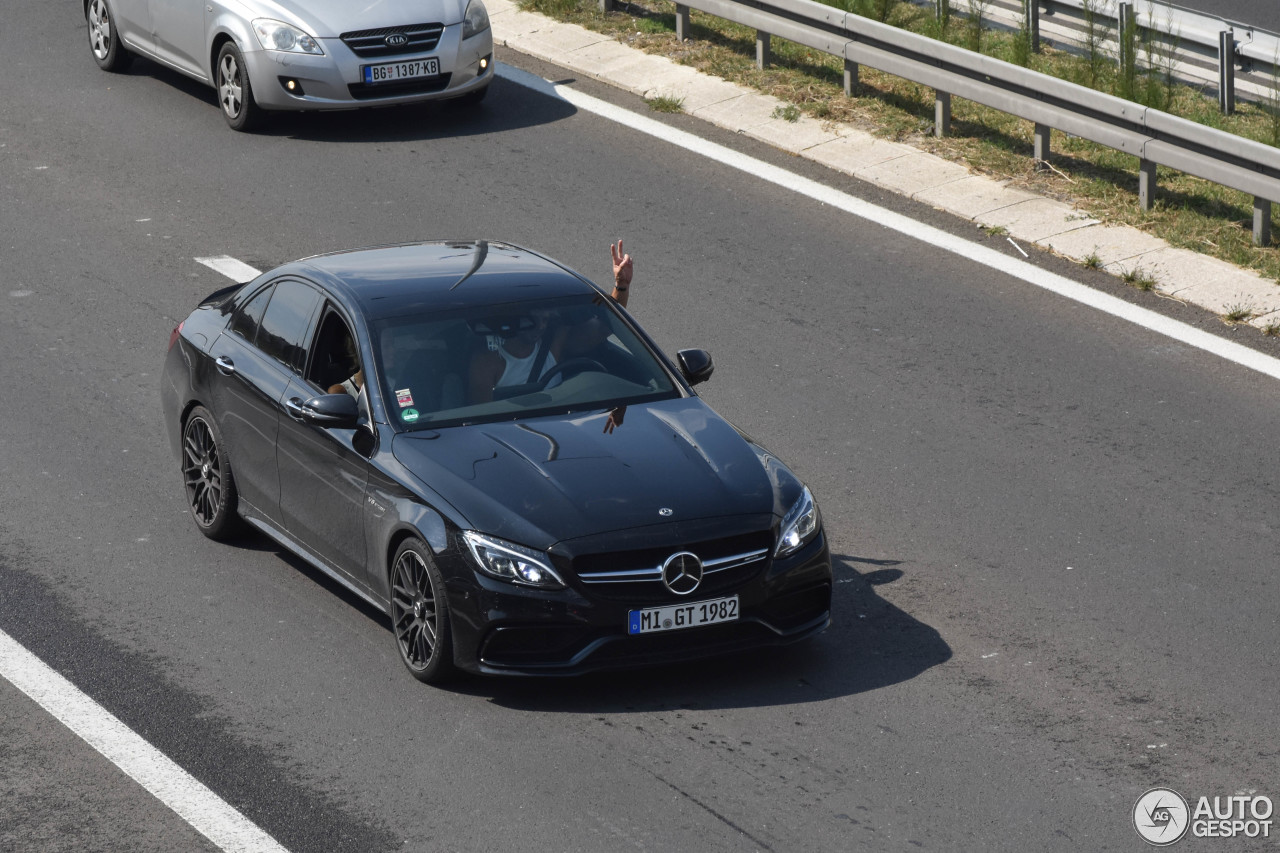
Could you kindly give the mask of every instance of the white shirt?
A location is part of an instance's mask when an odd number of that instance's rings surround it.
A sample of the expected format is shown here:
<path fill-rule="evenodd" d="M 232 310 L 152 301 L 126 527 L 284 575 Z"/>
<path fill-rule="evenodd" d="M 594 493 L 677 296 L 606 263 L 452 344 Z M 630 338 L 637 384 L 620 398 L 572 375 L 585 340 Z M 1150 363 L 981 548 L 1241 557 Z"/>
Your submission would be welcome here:
<path fill-rule="evenodd" d="M 505 346 L 499 346 L 497 351 L 504 361 L 504 371 L 494 387 L 502 387 L 525 384 L 530 381 L 530 374 L 541 347 L 536 345 L 533 351 L 527 356 L 522 358 L 514 356 L 506 350 Z M 557 363 L 554 355 L 548 350 L 545 356 L 541 373 L 539 377 L 532 377 L 535 381 L 552 368 Z M 553 387 L 559 384 L 563 377 L 557 375 L 547 387 Z"/>

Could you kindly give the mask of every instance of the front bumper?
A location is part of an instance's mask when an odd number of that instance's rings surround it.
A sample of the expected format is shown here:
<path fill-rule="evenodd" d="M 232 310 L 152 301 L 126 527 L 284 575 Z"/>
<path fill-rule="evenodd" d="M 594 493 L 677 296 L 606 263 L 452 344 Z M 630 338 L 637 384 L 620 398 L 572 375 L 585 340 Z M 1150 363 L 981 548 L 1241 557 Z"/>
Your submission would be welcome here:
<path fill-rule="evenodd" d="M 627 634 L 629 611 L 671 603 L 662 599 L 647 603 L 610 601 L 587 597 L 573 588 L 553 592 L 522 588 L 473 574 L 475 583 L 459 574 L 449 590 L 456 659 L 460 668 L 477 673 L 519 675 L 575 675 L 603 669 L 618 669 L 686 661 L 761 647 L 791 644 L 820 633 L 829 624 L 832 589 L 831 561 L 825 535 L 819 535 L 812 543 L 784 560 L 771 561 L 738 587 L 705 596 L 690 594 L 688 603 L 731 595 L 738 595 L 741 618 L 733 622 L 640 635 Z"/>
<path fill-rule="evenodd" d="M 488 86 L 494 77 L 492 29 L 465 40 L 461 39 L 461 24 L 446 27 L 435 49 L 429 52 L 376 60 L 359 58 L 340 39 L 322 39 L 323 56 L 260 49 L 244 51 L 244 58 L 257 104 L 267 110 L 326 110 L 404 104 L 459 97 Z M 406 62 L 427 57 L 438 57 L 440 74 L 403 84 L 364 86 L 362 67 L 390 62 Z M 296 85 L 292 92 L 285 86 L 290 80 Z"/>

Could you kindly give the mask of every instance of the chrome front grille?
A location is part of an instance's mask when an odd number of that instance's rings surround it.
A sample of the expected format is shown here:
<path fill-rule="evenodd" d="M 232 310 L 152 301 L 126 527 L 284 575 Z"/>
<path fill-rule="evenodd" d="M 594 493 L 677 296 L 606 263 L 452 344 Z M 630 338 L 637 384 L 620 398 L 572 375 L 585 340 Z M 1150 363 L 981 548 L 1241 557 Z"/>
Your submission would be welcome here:
<path fill-rule="evenodd" d="M 639 569 L 583 573 L 578 576 L 585 584 L 599 584 L 641 582 L 661 582 L 662 574 L 662 565 Z M 764 559 L 768 556 L 768 549 L 762 549 L 752 552 L 703 561 L 704 578 L 718 572 L 733 570 Z"/>
<path fill-rule="evenodd" d="M 438 23 L 426 23 L 382 28 L 344 33 L 339 37 L 358 57 L 373 59 L 427 52 L 435 49 L 444 29 L 443 25 Z M 387 43 L 388 36 L 403 35 L 406 40 L 404 44 L 394 45 Z"/>
<path fill-rule="evenodd" d="M 589 594 L 602 599 L 630 602 L 652 602 L 680 599 L 662 583 L 662 565 L 671 555 L 684 550 L 697 555 L 703 564 L 703 578 L 693 595 L 700 597 L 722 593 L 737 589 L 758 575 L 768 564 L 773 541 L 769 531 L 660 548 L 580 555 L 573 560 L 573 572 Z"/>

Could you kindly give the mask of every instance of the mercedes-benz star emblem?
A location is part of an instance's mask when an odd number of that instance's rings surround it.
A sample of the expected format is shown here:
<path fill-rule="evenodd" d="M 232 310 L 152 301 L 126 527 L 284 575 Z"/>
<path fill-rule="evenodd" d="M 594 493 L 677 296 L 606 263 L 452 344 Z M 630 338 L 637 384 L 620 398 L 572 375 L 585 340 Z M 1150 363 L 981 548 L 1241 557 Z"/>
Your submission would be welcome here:
<path fill-rule="evenodd" d="M 703 577 L 703 564 L 697 555 L 687 552 L 681 552 L 673 555 L 666 560 L 662 567 L 662 579 L 665 586 L 676 595 L 688 595 L 697 589 Z"/>

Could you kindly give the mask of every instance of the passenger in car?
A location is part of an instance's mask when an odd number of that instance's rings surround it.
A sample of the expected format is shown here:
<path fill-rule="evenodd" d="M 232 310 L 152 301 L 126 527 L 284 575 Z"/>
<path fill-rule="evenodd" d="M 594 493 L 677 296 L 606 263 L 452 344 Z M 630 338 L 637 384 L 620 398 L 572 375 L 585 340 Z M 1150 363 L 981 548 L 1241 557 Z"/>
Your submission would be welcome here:
<path fill-rule="evenodd" d="M 525 384 L 536 381 L 567 356 L 574 356 L 591 346 L 574 339 L 574 327 L 562 325 L 548 332 L 548 316 L 534 316 L 534 325 L 502 339 L 500 343 L 478 351 L 471 363 L 469 381 L 470 402 L 474 404 L 493 400 L 495 388 Z M 633 275 L 633 260 L 623 247 L 623 240 L 610 245 L 614 284 L 611 298 L 626 308 Z M 557 384 L 558 376 L 550 384 Z"/>
<path fill-rule="evenodd" d="M 344 340 L 345 354 L 349 363 L 354 369 L 353 374 L 347 379 L 340 383 L 333 384 L 327 388 L 327 393 L 332 394 L 347 393 L 359 400 L 364 382 L 364 373 L 360 364 L 355 342 L 348 331 Z"/>

